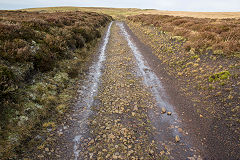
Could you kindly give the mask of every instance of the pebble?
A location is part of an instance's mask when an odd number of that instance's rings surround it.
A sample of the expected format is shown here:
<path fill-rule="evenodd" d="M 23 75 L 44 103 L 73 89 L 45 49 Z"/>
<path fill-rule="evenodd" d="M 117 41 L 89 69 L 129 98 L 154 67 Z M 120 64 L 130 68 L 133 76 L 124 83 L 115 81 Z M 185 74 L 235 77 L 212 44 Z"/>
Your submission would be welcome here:
<path fill-rule="evenodd" d="M 92 158 L 93 157 L 93 153 L 89 153 L 90 158 Z"/>
<path fill-rule="evenodd" d="M 171 115 L 173 113 L 171 112 L 167 112 L 167 115 Z"/>
<path fill-rule="evenodd" d="M 150 150 L 150 154 L 153 154 L 155 152 L 152 150 Z"/>
<path fill-rule="evenodd" d="M 180 132 L 183 132 L 183 129 L 182 128 L 178 128 L 179 133 Z"/>
<path fill-rule="evenodd" d="M 175 137 L 175 141 L 178 142 L 180 141 L 180 139 L 179 135 L 176 135 Z"/>
<path fill-rule="evenodd" d="M 164 107 L 162 107 L 162 113 L 161 111 L 162 114 L 166 113 L 166 108 Z"/>
<path fill-rule="evenodd" d="M 44 156 L 42 155 L 38 155 L 38 158 L 44 158 Z"/>

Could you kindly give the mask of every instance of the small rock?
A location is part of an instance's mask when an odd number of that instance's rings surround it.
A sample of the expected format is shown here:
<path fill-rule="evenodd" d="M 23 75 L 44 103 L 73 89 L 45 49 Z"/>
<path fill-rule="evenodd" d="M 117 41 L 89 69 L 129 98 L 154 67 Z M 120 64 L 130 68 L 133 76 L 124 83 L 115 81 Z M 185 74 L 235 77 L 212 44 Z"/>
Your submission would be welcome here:
<path fill-rule="evenodd" d="M 166 152 L 164 151 L 162 151 L 161 150 L 160 155 L 162 155 Z"/>
<path fill-rule="evenodd" d="M 111 157 L 114 159 L 118 159 L 118 156 L 114 155 Z"/>
<path fill-rule="evenodd" d="M 180 141 L 180 138 L 177 134 L 175 137 L 175 141 L 178 142 Z"/>
<path fill-rule="evenodd" d="M 127 155 L 129 156 L 133 153 L 135 152 L 132 150 L 130 150 L 130 152 L 129 150 Z"/>
<path fill-rule="evenodd" d="M 45 148 L 45 151 L 48 152 L 49 152 L 49 148 Z"/>
<path fill-rule="evenodd" d="M 171 112 L 167 112 L 167 115 L 171 115 L 173 113 Z"/>
<path fill-rule="evenodd" d="M 93 153 L 89 153 L 90 159 L 93 157 Z"/>
<path fill-rule="evenodd" d="M 93 144 L 94 143 L 94 139 L 92 139 L 89 143 L 89 144 Z"/>
<path fill-rule="evenodd" d="M 153 154 L 155 152 L 152 150 L 150 150 L 150 154 Z"/>
<path fill-rule="evenodd" d="M 180 132 L 183 132 L 183 129 L 182 128 L 178 128 L 179 133 Z"/>
<path fill-rule="evenodd" d="M 115 137 L 112 133 L 108 135 L 109 139 L 114 139 Z"/>
<path fill-rule="evenodd" d="M 162 114 L 166 113 L 166 108 L 164 107 L 162 107 L 162 113 L 161 111 Z"/>
<path fill-rule="evenodd" d="M 107 152 L 107 150 L 105 149 L 101 150 L 104 152 Z"/>
<path fill-rule="evenodd" d="M 107 153 L 106 158 L 109 158 L 110 156 L 110 154 L 108 154 Z"/>
<path fill-rule="evenodd" d="M 133 110 L 135 111 L 138 111 L 138 107 L 136 106 L 135 105 Z"/>
<path fill-rule="evenodd" d="M 42 155 L 38 155 L 38 158 L 44 158 L 44 156 Z"/>
<path fill-rule="evenodd" d="M 203 118 L 203 115 L 200 114 L 200 118 Z"/>

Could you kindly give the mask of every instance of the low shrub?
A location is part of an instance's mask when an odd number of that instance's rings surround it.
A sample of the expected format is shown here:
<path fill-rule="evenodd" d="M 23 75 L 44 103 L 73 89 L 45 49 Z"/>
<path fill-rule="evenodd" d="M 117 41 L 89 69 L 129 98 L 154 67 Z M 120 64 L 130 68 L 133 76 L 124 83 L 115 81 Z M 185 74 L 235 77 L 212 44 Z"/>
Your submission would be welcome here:
<path fill-rule="evenodd" d="M 15 76 L 14 75 L 10 68 L 5 65 L 1 64 L 0 65 L 0 98 L 1 100 L 6 98 L 13 92 L 17 89 Z"/>

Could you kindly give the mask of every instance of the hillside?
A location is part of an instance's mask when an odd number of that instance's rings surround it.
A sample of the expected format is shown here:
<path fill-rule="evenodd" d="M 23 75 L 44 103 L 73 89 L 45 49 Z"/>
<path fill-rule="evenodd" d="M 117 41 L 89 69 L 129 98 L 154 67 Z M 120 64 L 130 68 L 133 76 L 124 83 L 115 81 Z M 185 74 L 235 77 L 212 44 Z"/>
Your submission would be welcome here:
<path fill-rule="evenodd" d="M 46 12 L 57 12 L 76 11 L 88 11 L 93 12 L 102 13 L 110 15 L 114 17 L 121 17 L 131 15 L 148 14 L 167 15 L 177 16 L 186 17 L 205 18 L 219 19 L 234 18 L 240 18 L 240 12 L 197 12 L 177 11 L 167 11 L 148 9 L 126 8 L 108 8 L 88 7 L 51 7 L 49 8 L 35 8 L 23 9 L 24 11 L 28 11 L 33 12 L 31 11 Z"/>

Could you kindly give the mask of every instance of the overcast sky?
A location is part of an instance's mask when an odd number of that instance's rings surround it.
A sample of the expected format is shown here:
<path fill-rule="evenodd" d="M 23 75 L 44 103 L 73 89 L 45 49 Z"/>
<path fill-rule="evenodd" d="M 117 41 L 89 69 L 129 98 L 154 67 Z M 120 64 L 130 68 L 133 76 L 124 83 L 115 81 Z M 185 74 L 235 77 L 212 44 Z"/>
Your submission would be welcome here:
<path fill-rule="evenodd" d="M 240 0 L 0 0 L 0 9 L 13 9 L 32 8 L 43 7 L 64 6 L 68 6 L 91 7 L 105 7 L 126 8 L 131 8 L 154 9 L 164 10 L 181 11 L 240 11 Z"/>

